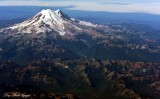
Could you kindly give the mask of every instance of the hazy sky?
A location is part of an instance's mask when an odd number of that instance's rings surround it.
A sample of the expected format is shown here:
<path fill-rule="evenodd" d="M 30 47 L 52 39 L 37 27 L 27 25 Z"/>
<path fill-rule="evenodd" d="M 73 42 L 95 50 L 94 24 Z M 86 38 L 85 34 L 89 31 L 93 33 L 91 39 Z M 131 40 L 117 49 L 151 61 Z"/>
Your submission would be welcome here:
<path fill-rule="evenodd" d="M 0 0 L 0 6 L 7 6 L 11 5 L 18 6 L 30 6 L 28 5 L 37 6 L 72 6 L 69 8 L 66 9 L 75 10 L 80 10 L 97 11 L 103 11 L 120 12 L 140 12 L 147 13 L 160 14 L 160 0 Z"/>

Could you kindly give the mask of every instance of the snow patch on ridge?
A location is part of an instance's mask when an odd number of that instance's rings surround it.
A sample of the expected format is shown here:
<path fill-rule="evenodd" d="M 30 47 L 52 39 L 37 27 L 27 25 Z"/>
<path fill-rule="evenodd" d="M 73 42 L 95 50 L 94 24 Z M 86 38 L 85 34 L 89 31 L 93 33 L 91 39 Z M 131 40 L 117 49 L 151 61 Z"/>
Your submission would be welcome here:
<path fill-rule="evenodd" d="M 94 24 L 90 22 L 83 21 L 79 21 L 79 24 L 82 25 L 93 27 L 97 27 L 99 25 L 95 24 Z"/>

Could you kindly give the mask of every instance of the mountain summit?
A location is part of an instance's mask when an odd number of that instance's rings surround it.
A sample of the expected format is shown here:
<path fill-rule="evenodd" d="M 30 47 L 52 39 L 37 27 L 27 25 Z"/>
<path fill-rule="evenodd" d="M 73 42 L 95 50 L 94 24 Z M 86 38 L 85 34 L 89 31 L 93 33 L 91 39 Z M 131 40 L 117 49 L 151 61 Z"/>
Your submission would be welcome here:
<path fill-rule="evenodd" d="M 81 21 L 73 19 L 74 18 L 69 18 L 68 15 L 67 15 L 60 10 L 53 11 L 49 9 L 45 9 L 47 10 L 43 10 L 37 14 L 33 17 L 21 23 L 17 24 L 16 24 L 8 28 L 3 29 L 4 31 L 2 32 L 13 33 L 19 34 L 28 33 L 45 33 L 50 32 L 54 33 L 58 35 L 67 35 L 65 34 L 71 35 L 75 35 L 75 33 L 78 33 L 84 31 L 84 27 L 97 27 L 98 25 L 90 23 L 90 22 Z"/>
<path fill-rule="evenodd" d="M 38 33 L 49 32 L 53 31 L 57 32 L 61 35 L 65 35 L 66 34 L 65 30 L 64 26 L 65 28 L 64 24 L 68 22 L 66 21 L 70 21 L 70 18 L 59 10 L 53 11 L 49 9 L 45 10 L 43 10 L 36 15 L 32 18 L 28 19 L 29 20 L 22 22 L 24 23 L 17 24 L 11 27 L 10 28 L 14 30 L 16 29 L 19 31 L 17 32 L 26 33 L 34 33 L 32 32 Z"/>
<path fill-rule="evenodd" d="M 51 25 L 55 23 L 56 25 L 56 23 L 59 24 L 63 23 L 65 20 L 70 20 L 70 18 L 60 10 L 53 11 L 49 9 L 45 10 L 43 10 L 34 17 L 34 20 L 36 17 L 37 20 L 42 21 L 47 24 L 50 24 Z"/>

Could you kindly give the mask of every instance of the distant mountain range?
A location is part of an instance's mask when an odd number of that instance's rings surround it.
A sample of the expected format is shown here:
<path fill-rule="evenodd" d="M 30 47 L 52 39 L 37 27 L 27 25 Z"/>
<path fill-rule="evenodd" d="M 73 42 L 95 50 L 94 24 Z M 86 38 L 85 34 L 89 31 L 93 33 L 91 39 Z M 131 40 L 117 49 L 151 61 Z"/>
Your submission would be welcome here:
<path fill-rule="evenodd" d="M 118 98 L 118 97 L 130 99 L 137 99 L 141 97 L 158 99 L 159 95 L 159 87 L 155 86 L 159 84 L 159 80 L 160 44 L 160 34 L 154 35 L 155 30 L 145 25 L 124 24 L 110 25 L 101 25 L 75 19 L 76 18 L 71 18 L 66 14 L 60 10 L 53 11 L 49 9 L 41 11 L 31 18 L 23 22 L 15 24 L 11 26 L 0 29 L 0 75 L 1 83 L 12 85 L 23 85 L 30 84 L 43 90 L 44 91 L 53 91 L 63 93 L 74 93 L 78 97 L 84 99 L 91 98 L 95 99 L 110 98 Z M 145 88 L 144 90 L 137 88 L 139 87 Z M 7 91 L 4 89 L 2 95 Z M 110 93 L 109 96 L 105 94 Z"/>
<path fill-rule="evenodd" d="M 31 6 L 0 6 L 0 19 L 1 23 L 0 22 L 0 28 L 4 25 L 1 25 L 2 22 L 4 22 L 11 24 L 12 23 L 11 21 L 15 21 L 20 22 L 28 18 L 33 16 L 34 15 L 42 9 L 51 9 L 55 10 L 56 9 L 60 9 L 63 11 L 64 11 L 71 17 L 77 18 L 86 21 L 88 21 L 100 24 L 113 24 L 130 23 L 143 24 L 148 25 L 154 28 L 159 30 L 160 26 L 160 19 L 159 15 L 150 14 L 142 13 L 123 13 L 105 12 L 87 11 L 71 10 L 67 10 L 67 8 L 71 8 L 73 6 L 61 7 L 49 7 Z M 10 22 L 10 23 L 7 21 L 10 20 Z"/>

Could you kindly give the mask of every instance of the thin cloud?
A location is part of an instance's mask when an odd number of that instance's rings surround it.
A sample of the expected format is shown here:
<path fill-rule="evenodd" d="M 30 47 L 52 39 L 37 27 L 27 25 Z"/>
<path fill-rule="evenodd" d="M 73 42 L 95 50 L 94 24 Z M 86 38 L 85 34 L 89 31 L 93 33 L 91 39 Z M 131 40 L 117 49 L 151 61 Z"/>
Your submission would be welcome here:
<path fill-rule="evenodd" d="M 72 4 L 72 7 L 69 7 L 65 9 L 73 10 L 77 10 L 94 11 L 102 11 L 119 12 L 140 12 L 147 13 L 160 14 L 160 0 L 159 2 L 156 0 L 152 0 L 154 2 L 151 2 L 151 0 L 143 0 L 139 0 L 139 2 L 136 0 L 103 0 L 17 0 L 19 1 L 11 0 L 0 0 L 0 6 L 61 6 L 59 7 L 71 6 Z"/>

